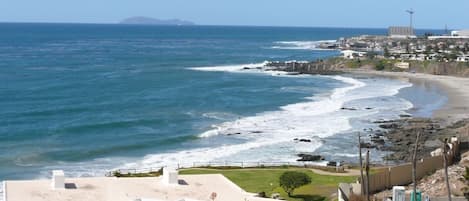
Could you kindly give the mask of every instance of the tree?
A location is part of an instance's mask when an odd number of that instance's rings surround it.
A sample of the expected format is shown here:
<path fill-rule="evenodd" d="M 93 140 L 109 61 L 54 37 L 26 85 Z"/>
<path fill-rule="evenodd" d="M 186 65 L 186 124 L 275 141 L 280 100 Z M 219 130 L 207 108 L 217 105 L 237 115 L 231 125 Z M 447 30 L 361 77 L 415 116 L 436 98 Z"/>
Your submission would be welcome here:
<path fill-rule="evenodd" d="M 306 174 L 302 172 L 292 171 L 288 171 L 283 173 L 280 177 L 280 185 L 288 194 L 290 197 L 292 192 L 297 188 L 308 184 L 311 183 L 311 178 Z"/>
<path fill-rule="evenodd" d="M 386 61 L 381 60 L 376 64 L 375 69 L 379 71 L 380 71 L 384 70 L 386 65 L 385 62 Z"/>

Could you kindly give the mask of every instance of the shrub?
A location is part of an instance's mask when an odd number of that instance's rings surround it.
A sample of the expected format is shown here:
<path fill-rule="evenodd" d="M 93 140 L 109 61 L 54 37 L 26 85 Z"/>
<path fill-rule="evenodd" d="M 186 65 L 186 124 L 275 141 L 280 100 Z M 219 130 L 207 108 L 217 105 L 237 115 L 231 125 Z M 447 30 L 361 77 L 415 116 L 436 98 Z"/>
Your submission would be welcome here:
<path fill-rule="evenodd" d="M 287 193 L 290 197 L 292 192 L 297 188 L 305 185 L 311 183 L 311 178 L 306 174 L 302 172 L 292 171 L 288 171 L 283 173 L 280 177 L 280 185 Z"/>
<path fill-rule="evenodd" d="M 258 197 L 265 198 L 267 197 L 266 193 L 264 192 L 259 192 L 258 195 Z"/>
<path fill-rule="evenodd" d="M 375 69 L 379 71 L 380 71 L 384 70 L 386 65 L 385 62 L 386 61 L 381 60 L 376 64 Z"/>

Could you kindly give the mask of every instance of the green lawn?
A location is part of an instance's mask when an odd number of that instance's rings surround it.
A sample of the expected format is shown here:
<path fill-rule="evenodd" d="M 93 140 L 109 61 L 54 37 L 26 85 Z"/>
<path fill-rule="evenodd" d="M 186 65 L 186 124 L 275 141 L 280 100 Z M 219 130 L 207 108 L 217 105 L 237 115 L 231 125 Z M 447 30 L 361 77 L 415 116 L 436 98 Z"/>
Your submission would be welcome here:
<path fill-rule="evenodd" d="M 320 201 L 335 200 L 337 191 L 338 183 L 350 183 L 355 181 L 356 177 L 330 176 L 318 175 L 307 169 L 289 168 L 287 169 L 231 169 L 227 170 L 205 169 L 193 169 L 181 170 L 179 174 L 214 174 L 218 173 L 222 174 L 229 179 L 248 192 L 256 193 L 261 192 L 266 192 L 269 197 L 274 192 L 280 193 L 283 198 L 292 201 Z M 298 171 L 306 173 L 311 177 L 312 183 L 308 185 L 296 189 L 292 197 L 288 197 L 287 195 L 279 185 L 279 176 L 286 171 Z"/>

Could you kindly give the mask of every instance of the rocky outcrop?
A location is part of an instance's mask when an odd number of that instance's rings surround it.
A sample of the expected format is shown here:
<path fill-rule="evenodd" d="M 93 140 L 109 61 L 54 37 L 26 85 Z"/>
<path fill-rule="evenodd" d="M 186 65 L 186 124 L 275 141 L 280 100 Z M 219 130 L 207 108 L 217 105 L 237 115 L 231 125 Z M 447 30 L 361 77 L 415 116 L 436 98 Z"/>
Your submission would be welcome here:
<path fill-rule="evenodd" d="M 384 127 L 389 128 L 384 136 L 387 140 L 387 145 L 378 147 L 381 150 L 394 152 L 385 157 L 386 160 L 404 161 L 409 162 L 411 159 L 411 154 L 414 148 L 417 133 L 420 133 L 420 137 L 419 148 L 417 152 L 418 158 L 428 157 L 433 150 L 441 147 L 441 141 L 446 138 L 449 138 L 453 136 L 459 136 L 462 128 L 463 129 L 469 125 L 469 120 L 464 120 L 446 128 L 441 128 L 439 120 L 424 118 L 407 118 L 394 121 L 390 124 L 390 122 L 384 122 Z M 382 143 L 382 140 L 375 140 L 376 143 Z"/>
<path fill-rule="evenodd" d="M 327 60 L 319 60 L 311 62 L 271 62 L 266 65 L 268 67 L 272 67 L 276 70 L 279 70 L 289 72 L 297 72 L 303 74 L 315 74 L 330 75 L 334 75 L 343 73 L 341 70 L 344 66 L 342 62 L 337 62 L 331 58 Z"/>
<path fill-rule="evenodd" d="M 302 158 L 298 159 L 296 160 L 298 161 L 320 161 L 325 159 L 322 156 L 318 155 L 302 154 L 298 154 L 297 156 Z"/>

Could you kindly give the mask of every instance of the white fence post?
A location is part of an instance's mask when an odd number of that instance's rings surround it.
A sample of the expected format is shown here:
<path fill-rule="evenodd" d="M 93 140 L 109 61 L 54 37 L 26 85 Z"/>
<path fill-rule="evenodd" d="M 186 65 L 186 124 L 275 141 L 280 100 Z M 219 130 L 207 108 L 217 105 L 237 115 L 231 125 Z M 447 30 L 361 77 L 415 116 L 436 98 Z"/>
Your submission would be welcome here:
<path fill-rule="evenodd" d="M 2 190 L 1 194 L 2 192 L 1 200 L 3 201 L 7 201 L 7 190 L 6 192 L 7 188 L 7 182 L 4 181 L 0 183 L 2 183 Z"/>

